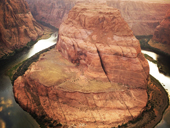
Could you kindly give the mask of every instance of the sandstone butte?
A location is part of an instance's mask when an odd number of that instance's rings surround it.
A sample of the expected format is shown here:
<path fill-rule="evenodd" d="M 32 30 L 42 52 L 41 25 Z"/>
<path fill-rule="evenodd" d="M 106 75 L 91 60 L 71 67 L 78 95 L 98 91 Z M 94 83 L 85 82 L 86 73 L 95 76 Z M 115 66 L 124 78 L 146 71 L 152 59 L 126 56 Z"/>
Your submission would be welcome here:
<path fill-rule="evenodd" d="M 169 3 L 165 3 L 165 1 L 158 0 L 156 3 L 152 3 L 151 0 L 147 1 L 135 0 L 99 0 L 102 1 L 106 1 L 108 6 L 110 6 L 119 9 L 121 12 L 122 16 L 129 25 L 132 30 L 134 33 L 134 35 L 153 35 L 155 29 L 159 24 L 164 17 L 167 11 L 170 7 L 170 1 Z M 91 0 L 25 0 L 29 3 L 30 9 L 35 19 L 38 21 L 44 22 L 49 24 L 57 28 L 59 28 L 60 24 L 61 24 L 63 19 L 67 16 L 68 13 L 75 4 L 80 1 L 93 1 Z"/>
<path fill-rule="evenodd" d="M 27 3 L 23 0 L 1 0 L 0 3 L 0 58 L 6 56 L 14 51 L 16 50 L 14 49 L 19 49 L 25 46 L 28 42 L 36 40 L 39 35 L 40 37 L 43 33 L 43 29 L 40 24 L 36 22 L 36 21 L 33 17 L 30 11 Z"/>
<path fill-rule="evenodd" d="M 153 40 L 155 40 L 161 43 L 170 45 L 170 11 L 169 9 L 165 17 L 161 22 L 160 25 L 157 26 L 154 33 L 153 38 Z"/>
<path fill-rule="evenodd" d="M 137 117 L 142 112 L 146 105 L 148 100 L 147 92 L 146 92 L 149 73 L 149 68 L 148 63 L 141 52 L 139 41 L 134 37 L 132 32 L 128 25 L 121 16 L 120 11 L 103 4 L 99 4 L 79 3 L 74 6 L 68 14 L 68 18 L 64 20 L 59 29 L 59 36 L 56 47 L 50 51 L 42 54 L 37 62 L 32 63 L 23 76 L 19 76 L 14 82 L 14 95 L 16 100 L 23 109 L 43 120 L 43 118 L 52 122 L 54 128 L 59 123 L 66 127 L 84 127 L 88 128 L 105 127 L 112 127 L 120 125 L 129 121 Z"/>

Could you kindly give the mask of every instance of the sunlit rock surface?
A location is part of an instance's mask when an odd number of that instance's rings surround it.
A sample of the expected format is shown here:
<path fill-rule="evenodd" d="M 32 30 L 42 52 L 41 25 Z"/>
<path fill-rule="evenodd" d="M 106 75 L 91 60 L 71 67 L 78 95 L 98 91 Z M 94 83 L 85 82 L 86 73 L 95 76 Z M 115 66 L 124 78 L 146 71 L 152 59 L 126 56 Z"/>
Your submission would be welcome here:
<path fill-rule="evenodd" d="M 4 55 L 8 56 L 9 53 L 11 53 L 16 50 L 14 49 L 19 49 L 23 47 L 29 42 L 32 40 L 33 41 L 34 41 L 38 38 L 37 37 L 43 34 L 43 29 L 40 24 L 39 25 L 33 17 L 28 7 L 27 3 L 23 0 L 1 0 L 0 3 L 0 58 L 4 56 Z"/>
<path fill-rule="evenodd" d="M 14 94 L 16 99 L 23 109 L 29 112 L 45 119 L 55 127 L 59 123 L 67 127 L 73 126 L 90 128 L 101 127 L 112 127 L 120 125 L 129 121 L 137 117 L 143 110 L 146 105 L 148 99 L 146 90 L 149 72 L 149 66 L 141 51 L 139 41 L 134 37 L 132 32 L 128 25 L 121 16 L 119 10 L 111 8 L 104 4 L 97 4 L 79 3 L 69 12 L 68 17 L 61 25 L 59 31 L 59 38 L 55 49 L 42 54 L 38 61 L 32 64 L 23 76 L 19 76 L 14 83 Z"/>
<path fill-rule="evenodd" d="M 118 9 L 121 11 L 122 16 L 129 25 L 132 30 L 134 33 L 134 35 L 153 35 L 154 31 L 154 30 L 159 23 L 164 17 L 167 11 L 170 7 L 170 2 L 165 2 L 162 0 L 147 0 L 143 1 L 141 0 L 95 0 L 96 1 L 99 3 L 103 2 L 107 2 L 107 5 Z M 32 13 L 36 20 L 42 21 L 58 28 L 61 23 L 63 18 L 67 17 L 67 15 L 70 9 L 78 2 L 84 1 L 93 2 L 94 0 L 31 0 L 26 0 L 28 3 L 30 7 Z"/>

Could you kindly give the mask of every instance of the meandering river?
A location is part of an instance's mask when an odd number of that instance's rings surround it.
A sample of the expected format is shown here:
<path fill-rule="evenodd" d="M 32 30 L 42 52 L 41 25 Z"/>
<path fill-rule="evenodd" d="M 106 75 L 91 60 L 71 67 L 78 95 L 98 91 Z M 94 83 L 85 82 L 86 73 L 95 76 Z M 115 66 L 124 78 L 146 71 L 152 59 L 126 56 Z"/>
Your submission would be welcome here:
<path fill-rule="evenodd" d="M 30 50 L 26 52 L 24 50 L 21 54 L 20 57 L 15 60 L 12 61 L 0 69 L 0 128 L 40 128 L 39 124 L 26 112 L 23 110 L 22 109 L 16 102 L 13 95 L 13 87 L 10 80 L 8 76 L 5 75 L 5 72 L 10 68 L 18 63 L 23 61 L 29 58 L 38 52 L 51 46 L 57 43 L 57 37 L 58 33 L 57 32 L 53 34 L 52 34 L 50 38 L 48 39 L 44 39 L 40 40 L 35 44 L 34 44 Z"/>
<path fill-rule="evenodd" d="M 27 59 L 34 55 L 36 53 L 55 44 L 56 42 L 57 36 L 57 32 L 53 34 L 52 35 L 49 39 L 41 40 L 40 40 L 34 45 L 32 47 L 28 52 L 23 53 L 22 52 L 20 57 L 6 65 L 0 69 L 0 128 L 38 128 L 40 127 L 38 123 L 26 112 L 22 110 L 22 109 L 16 102 L 13 95 L 13 90 L 11 82 L 8 76 L 4 75 L 7 70 L 8 69 L 14 65 Z M 166 88 L 169 94 L 170 94 L 170 77 L 168 77 L 160 73 L 159 72 L 156 64 L 152 63 L 153 62 L 148 61 L 150 66 L 150 74 L 160 81 L 164 86 L 165 90 Z M 158 128 L 168 128 L 170 127 L 164 119 L 162 119 L 162 121 L 155 127 Z M 142 50 L 143 53 L 147 54 L 156 60 L 160 56 L 152 52 Z M 170 116 L 169 114 L 169 118 L 170 120 Z"/>
<path fill-rule="evenodd" d="M 150 74 L 156 78 L 161 83 L 168 93 L 170 95 L 170 77 L 168 76 L 163 75 L 165 74 L 160 73 L 158 69 L 157 64 L 155 64 L 148 60 L 149 65 L 150 69 Z M 167 61 L 167 65 L 170 65 L 170 62 L 168 62 L 164 57 L 153 52 L 142 50 L 142 53 L 146 54 L 150 56 L 155 60 L 158 60 L 158 58 L 163 58 L 166 60 L 164 61 Z M 164 117 L 161 121 L 155 128 L 170 128 L 170 123 L 168 126 L 168 124 L 164 119 Z M 165 113 L 167 112 L 163 113 L 166 114 L 166 119 L 167 117 L 170 121 L 170 113 Z M 169 97 L 170 100 L 170 96 Z"/>

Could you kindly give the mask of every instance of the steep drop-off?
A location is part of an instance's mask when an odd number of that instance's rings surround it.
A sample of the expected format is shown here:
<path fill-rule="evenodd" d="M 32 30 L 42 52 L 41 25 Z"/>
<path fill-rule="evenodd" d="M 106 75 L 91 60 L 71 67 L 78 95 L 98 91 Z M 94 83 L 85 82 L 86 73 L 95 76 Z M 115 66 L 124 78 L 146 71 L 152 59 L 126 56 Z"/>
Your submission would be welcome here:
<path fill-rule="evenodd" d="M 33 17 L 26 2 L 23 0 L 1 0 L 0 3 L 0 58 L 4 57 L 4 58 L 17 49 L 19 49 L 25 46 L 26 46 L 27 43 L 31 41 L 35 41 L 37 38 L 39 36 L 43 34 L 43 29 L 41 25 L 37 23 L 35 19 Z"/>
<path fill-rule="evenodd" d="M 164 17 L 167 11 L 170 7 L 170 2 L 168 3 L 161 2 L 153 3 L 149 1 L 134 0 L 130 1 L 124 0 L 117 1 L 112 0 L 108 0 L 107 2 L 109 6 L 111 6 L 117 8 L 121 11 L 122 16 L 129 25 L 135 35 L 153 35 L 154 31 L 156 27 L 159 23 Z"/>
<path fill-rule="evenodd" d="M 116 8 L 120 10 L 122 15 L 125 20 L 129 25 L 135 35 L 153 35 L 154 30 L 161 20 L 163 19 L 166 12 L 170 7 L 170 4 L 161 2 L 155 3 L 151 3 L 150 1 L 146 2 L 147 1 L 131 0 L 100 0 L 102 1 L 106 1 L 108 6 L 110 6 Z M 70 9 L 74 6 L 76 2 L 81 1 L 91 1 L 89 0 L 35 0 L 26 0 L 30 6 L 31 10 L 32 13 L 36 20 L 41 21 L 42 21 L 58 28 L 62 21 L 63 17 L 66 17 Z"/>
<path fill-rule="evenodd" d="M 152 38 L 148 43 L 154 50 L 156 48 L 158 52 L 161 52 L 162 54 L 169 55 L 170 57 L 170 49 L 169 51 L 170 47 L 170 10 L 168 10 L 167 13 L 164 18 L 156 28 L 154 32 L 154 34 Z"/>
<path fill-rule="evenodd" d="M 156 27 L 153 37 L 153 41 L 154 40 L 161 43 L 170 45 L 170 10 L 169 10 L 166 15 L 164 19 L 161 21 L 160 25 Z"/>
<path fill-rule="evenodd" d="M 64 20 L 59 29 L 59 38 L 55 49 L 42 54 L 37 62 L 33 63 L 23 75 L 18 77 L 14 82 L 14 94 L 16 99 L 22 108 L 44 120 L 49 124 L 54 127 L 59 123 L 66 127 L 84 127 L 88 128 L 103 127 L 112 127 L 120 125 L 129 121 L 137 117 L 144 109 L 148 100 L 147 91 L 146 92 L 149 73 L 149 66 L 141 51 L 139 42 L 133 35 L 133 33 L 126 22 L 122 18 L 119 10 L 111 8 L 104 4 L 96 4 L 80 3 L 75 5 L 68 14 L 68 18 Z"/>

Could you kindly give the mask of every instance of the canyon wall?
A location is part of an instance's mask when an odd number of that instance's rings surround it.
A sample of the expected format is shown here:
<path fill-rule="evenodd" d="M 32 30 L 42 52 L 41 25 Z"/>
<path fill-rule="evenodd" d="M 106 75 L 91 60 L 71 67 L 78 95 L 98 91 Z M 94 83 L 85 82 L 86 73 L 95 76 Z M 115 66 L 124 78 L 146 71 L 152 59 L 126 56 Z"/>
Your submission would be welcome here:
<path fill-rule="evenodd" d="M 152 3 L 147 1 L 133 0 L 128 1 L 126 0 L 104 0 L 105 1 L 107 2 L 107 5 L 116 8 L 120 10 L 122 15 L 125 20 L 129 25 L 135 35 L 153 35 L 154 30 L 161 20 L 163 19 L 166 12 L 170 7 L 170 4 L 159 1 L 156 2 L 158 3 Z M 28 3 L 31 9 L 31 11 L 36 20 L 41 21 L 42 21 L 51 25 L 58 28 L 62 21 L 63 17 L 67 17 L 67 15 L 69 11 L 75 4 L 76 3 L 82 1 L 91 1 L 89 0 L 35 0 L 26 0 Z M 101 1 L 99 2 L 103 1 L 103 0 L 99 0 Z"/>
<path fill-rule="evenodd" d="M 161 21 L 160 25 L 157 26 L 154 32 L 153 39 L 154 40 L 161 43 L 170 45 L 170 11 L 169 9 L 166 15 L 162 21 Z"/>
<path fill-rule="evenodd" d="M 159 23 L 164 17 L 167 11 L 170 7 L 170 3 L 168 4 L 167 2 L 166 4 L 161 2 L 157 3 L 151 3 L 148 1 L 140 1 L 136 0 L 132 1 L 114 1 L 111 0 L 107 1 L 109 6 L 115 7 L 121 11 L 122 16 L 129 25 L 135 35 L 153 35 L 155 29 L 158 24 L 159 26 Z"/>
<path fill-rule="evenodd" d="M 38 37 L 39 36 L 43 34 L 43 30 L 42 26 L 38 23 L 36 21 L 33 17 L 26 2 L 23 0 L 1 0 L 0 3 L 0 58 L 3 57 L 8 56 L 8 54 L 12 53 L 16 50 L 14 49 L 19 49 L 25 46 L 26 46 L 27 43 L 31 41 L 35 41 Z"/>
<path fill-rule="evenodd" d="M 64 128 L 73 127 L 96 128 L 116 127 L 125 123 L 138 117 L 145 108 L 148 100 L 147 89 L 147 85 L 149 73 L 149 66 L 147 61 L 141 52 L 139 41 L 134 36 L 132 31 L 122 17 L 119 10 L 109 7 L 105 4 L 99 4 L 79 3 L 74 6 L 69 13 L 67 19 L 64 20 L 60 26 L 59 31 L 59 35 L 56 47 L 50 51 L 42 54 L 37 62 L 32 63 L 24 75 L 18 77 L 14 82 L 14 93 L 16 101 L 18 102 L 23 109 L 36 116 L 51 127 L 56 127 L 60 125 Z"/>

